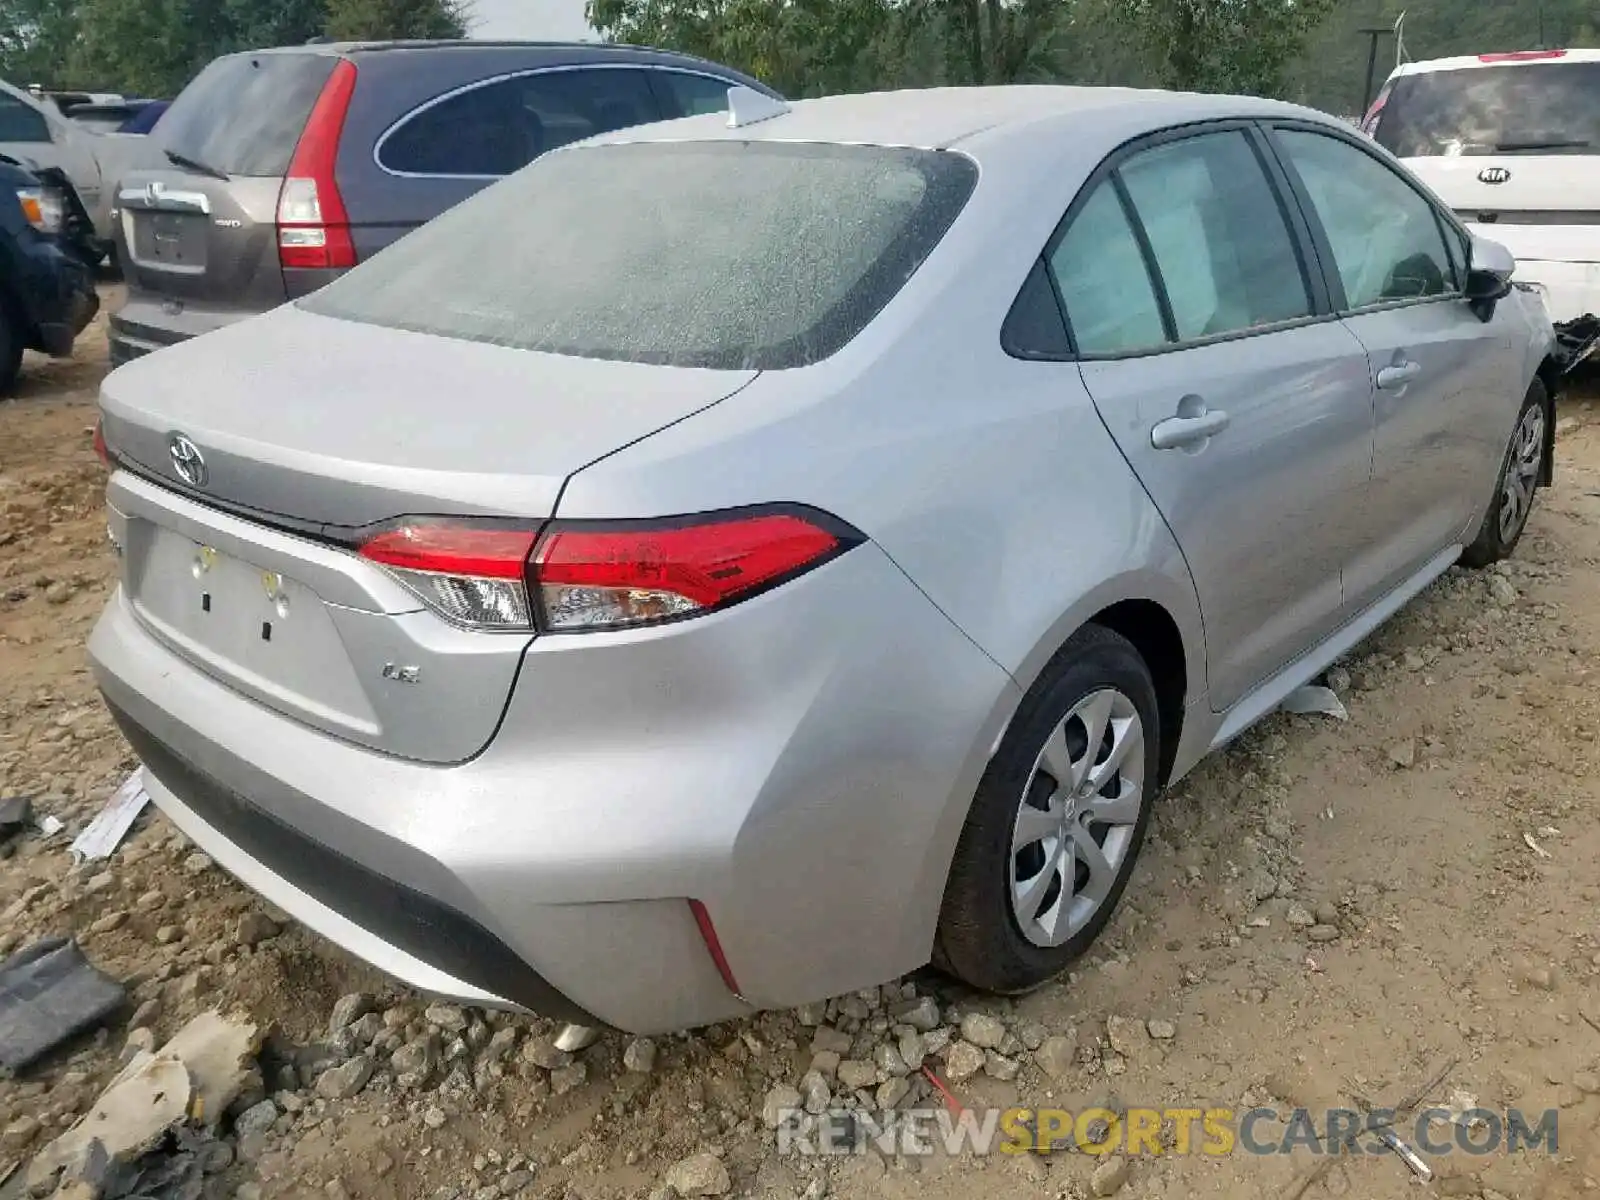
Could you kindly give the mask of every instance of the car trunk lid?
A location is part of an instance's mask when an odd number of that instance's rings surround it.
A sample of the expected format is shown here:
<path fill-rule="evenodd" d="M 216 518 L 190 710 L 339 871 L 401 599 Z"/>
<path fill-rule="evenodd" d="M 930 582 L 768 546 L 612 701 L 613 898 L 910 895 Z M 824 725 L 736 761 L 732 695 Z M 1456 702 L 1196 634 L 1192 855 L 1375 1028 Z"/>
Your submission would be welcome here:
<path fill-rule="evenodd" d="M 669 368 L 533 352 L 345 321 L 287 306 L 125 365 L 107 378 L 101 394 L 107 441 L 117 453 L 170 485 L 215 503 L 303 527 L 358 528 L 404 515 L 441 514 L 542 518 L 549 516 L 567 475 L 612 451 L 732 394 L 755 377 L 756 372 Z M 179 434 L 202 456 L 206 478 L 200 488 L 180 474 L 173 443 Z"/>
<path fill-rule="evenodd" d="M 577 469 L 743 388 L 757 373 L 679 369 L 564 357 L 368 326 L 286 307 L 126 365 L 107 378 L 102 393 L 103 432 L 112 453 L 123 466 L 111 485 L 113 535 L 122 551 L 124 597 L 152 635 L 200 670 L 287 716 L 346 740 L 424 762 L 455 762 L 475 754 L 492 737 L 531 633 L 462 629 L 430 610 L 391 572 L 353 552 L 361 528 L 404 516 L 495 516 L 532 532 L 552 513 L 564 481 Z"/>
<path fill-rule="evenodd" d="M 1600 262 L 1600 157 L 1507 155 L 1415 158 L 1403 161 L 1446 202 L 1462 220 L 1482 229 L 1484 234 L 1506 245 L 1519 259 L 1567 262 Z"/>

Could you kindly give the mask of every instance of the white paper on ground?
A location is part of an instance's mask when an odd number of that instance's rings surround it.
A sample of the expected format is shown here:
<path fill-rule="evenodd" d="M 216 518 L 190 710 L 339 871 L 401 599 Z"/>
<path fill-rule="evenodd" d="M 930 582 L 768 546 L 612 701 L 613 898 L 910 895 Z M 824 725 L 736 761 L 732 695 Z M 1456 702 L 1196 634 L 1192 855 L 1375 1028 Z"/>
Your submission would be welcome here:
<path fill-rule="evenodd" d="M 114 852 L 150 799 L 142 784 L 141 770 L 135 770 L 121 785 L 94 819 L 70 845 L 69 850 L 75 861 L 94 861 L 106 859 Z"/>
<path fill-rule="evenodd" d="M 1338 697 L 1330 688 L 1314 685 L 1306 685 L 1296 689 L 1286 698 L 1280 707 L 1287 712 L 1304 715 L 1316 714 L 1329 716 L 1341 721 L 1348 720 L 1348 712 Z"/>

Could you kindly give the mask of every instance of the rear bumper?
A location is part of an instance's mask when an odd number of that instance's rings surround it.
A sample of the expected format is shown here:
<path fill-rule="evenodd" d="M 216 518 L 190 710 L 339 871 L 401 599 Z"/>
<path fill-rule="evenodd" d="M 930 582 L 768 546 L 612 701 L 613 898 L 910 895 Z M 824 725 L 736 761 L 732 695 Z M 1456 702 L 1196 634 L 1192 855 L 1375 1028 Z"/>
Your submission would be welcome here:
<path fill-rule="evenodd" d="M 309 837 L 185 760 L 131 715 L 108 700 L 112 716 L 147 768 L 146 783 L 160 795 L 160 806 L 182 827 L 216 849 L 223 838 L 237 863 L 239 854 L 247 855 L 256 868 L 245 881 L 268 893 L 297 892 L 303 910 L 314 905 L 322 924 L 341 921 L 360 931 L 357 942 L 369 939 L 385 948 L 379 956 L 423 986 L 454 993 L 462 999 L 499 1000 L 558 1018 L 592 1024 L 594 1018 L 567 999 L 482 925 L 438 900 L 372 870 Z M 362 837 L 380 836 L 367 829 Z"/>
<path fill-rule="evenodd" d="M 952 850 L 989 750 L 1017 700 L 1015 685 L 916 590 L 878 548 L 868 543 L 819 571 L 720 615 L 628 634 L 538 638 L 527 652 L 498 735 L 479 758 L 450 768 L 409 762 L 330 737 L 277 714 L 192 667 L 147 633 L 119 590 L 90 639 L 90 656 L 103 693 L 144 760 L 150 793 L 169 818 L 224 867 L 310 927 L 412 986 L 467 1003 L 520 1008 L 650 1033 L 695 1027 L 765 1008 L 794 1005 L 887 980 L 927 961 Z M 706 906 L 740 993 L 723 983 L 687 900 Z"/>
<path fill-rule="evenodd" d="M 160 349 L 257 315 L 259 311 L 234 308 L 214 308 L 130 291 L 127 300 L 109 319 L 109 354 L 112 366 L 117 366 Z"/>

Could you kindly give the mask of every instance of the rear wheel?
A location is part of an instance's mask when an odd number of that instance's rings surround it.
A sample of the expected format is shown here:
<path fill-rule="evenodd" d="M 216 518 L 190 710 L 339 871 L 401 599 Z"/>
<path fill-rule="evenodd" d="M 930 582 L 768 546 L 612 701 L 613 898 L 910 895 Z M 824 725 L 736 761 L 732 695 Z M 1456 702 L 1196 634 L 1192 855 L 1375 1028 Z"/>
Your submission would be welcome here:
<path fill-rule="evenodd" d="M 1091 625 L 1073 636 L 1025 699 L 981 781 L 959 843 L 946 890 L 935 951 L 935 964 L 976 988 L 1002 993 L 1025 992 L 1052 979 L 1085 951 L 1108 922 L 1130 876 L 1145 835 L 1159 770 L 1160 729 L 1155 689 L 1148 669 L 1132 643 L 1112 631 Z"/>
<path fill-rule="evenodd" d="M 1524 532 L 1545 467 L 1548 439 L 1549 410 L 1546 388 L 1537 378 L 1530 388 L 1519 415 L 1497 479 L 1494 497 L 1473 542 L 1462 554 L 1461 563 L 1467 567 L 1481 568 L 1510 556 Z"/>

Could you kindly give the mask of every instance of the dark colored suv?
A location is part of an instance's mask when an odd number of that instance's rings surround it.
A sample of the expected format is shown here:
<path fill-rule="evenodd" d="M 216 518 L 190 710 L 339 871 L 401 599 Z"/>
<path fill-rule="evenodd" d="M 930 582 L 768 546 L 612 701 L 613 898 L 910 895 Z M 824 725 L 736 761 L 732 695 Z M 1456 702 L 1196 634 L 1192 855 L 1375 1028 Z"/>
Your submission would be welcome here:
<path fill-rule="evenodd" d="M 211 63 L 176 99 L 153 134 L 168 161 L 164 168 L 131 174 L 118 185 L 117 250 L 127 284 L 127 302 L 110 320 L 113 365 L 263 311 L 311 292 L 427 220 L 547 151 L 582 138 L 637 124 L 725 109 L 728 89 L 738 84 L 775 96 L 766 86 L 726 67 L 676 53 L 604 44 L 506 43 L 464 41 L 313 45 L 228 55 Z"/>

